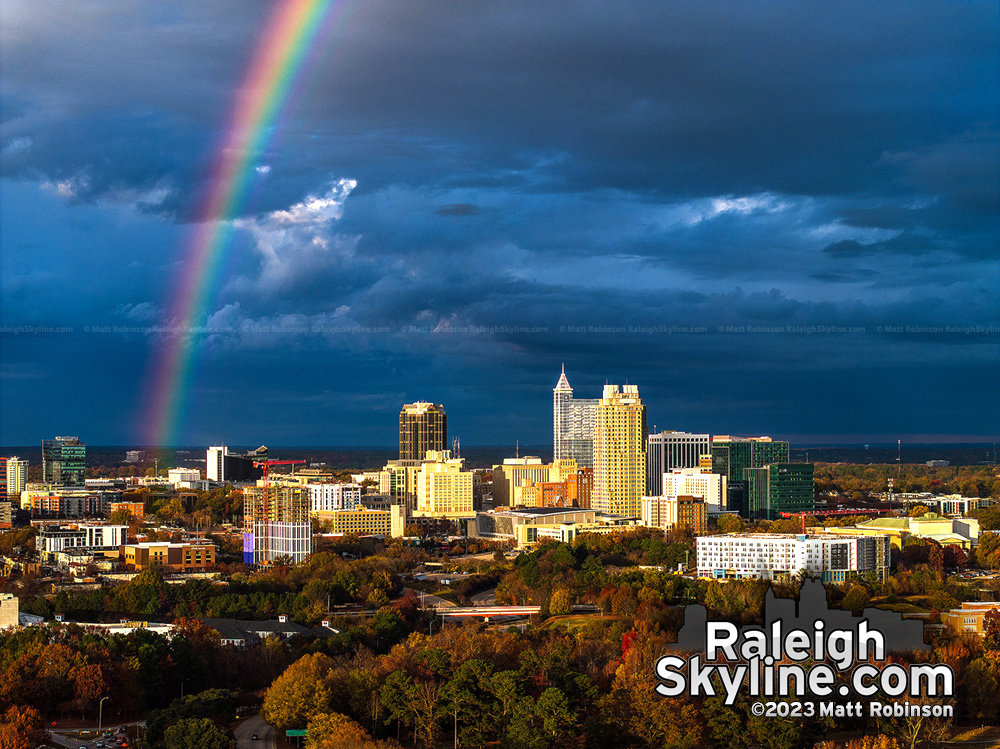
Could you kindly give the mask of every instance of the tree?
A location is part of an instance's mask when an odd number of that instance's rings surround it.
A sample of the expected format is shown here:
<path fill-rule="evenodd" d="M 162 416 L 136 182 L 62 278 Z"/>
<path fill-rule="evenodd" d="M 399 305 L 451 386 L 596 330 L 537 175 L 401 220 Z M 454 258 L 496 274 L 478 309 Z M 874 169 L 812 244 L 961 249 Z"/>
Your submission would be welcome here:
<path fill-rule="evenodd" d="M 965 672 L 963 682 L 965 697 L 963 704 L 968 716 L 985 724 L 990 724 L 997 718 L 998 708 L 996 699 L 998 688 L 998 681 L 996 671 L 988 659 L 980 657 L 971 662 Z"/>
<path fill-rule="evenodd" d="M 131 511 L 124 506 L 113 511 L 108 518 L 108 522 L 113 525 L 127 525 L 131 524 L 133 517 Z"/>
<path fill-rule="evenodd" d="M 213 721 L 207 718 L 184 718 L 165 730 L 164 737 L 164 746 L 168 749 L 235 749 L 235 743 L 230 733 L 222 729 Z"/>
<path fill-rule="evenodd" d="M 868 605 L 870 601 L 870 596 L 867 589 L 860 585 L 853 585 L 843 599 L 841 606 L 843 609 L 858 613 Z"/>
<path fill-rule="evenodd" d="M 572 610 L 572 595 L 570 590 L 566 588 L 560 588 L 552 595 L 549 605 L 549 613 L 554 616 L 571 614 Z"/>
<path fill-rule="evenodd" d="M 25 705 L 16 705 L 9 707 L 0 723 L 0 746 L 4 749 L 30 749 L 47 740 L 47 733 L 44 729 L 41 714 L 33 707 Z"/>
<path fill-rule="evenodd" d="M 743 520 L 740 516 L 733 514 L 725 514 L 718 518 L 717 523 L 719 530 L 723 533 L 727 533 L 742 532 L 745 528 L 745 524 Z"/>
<path fill-rule="evenodd" d="M 383 742 L 375 742 L 367 732 L 357 723 L 345 715 L 338 713 L 320 713 L 312 717 L 308 724 L 308 736 L 305 749 L 375 749 L 384 745 Z"/>
<path fill-rule="evenodd" d="M 272 684 L 268 690 L 263 703 L 262 714 L 266 721 L 281 731 L 291 728 L 305 728 L 308 722 L 314 715 L 327 711 L 331 705 L 332 694 L 327 681 L 327 676 L 333 665 L 333 660 L 319 652 L 303 657 L 287 668 Z"/>
<path fill-rule="evenodd" d="M 912 507 L 909 514 L 910 517 L 917 518 L 922 517 L 929 512 L 929 508 L 926 505 L 918 504 Z"/>

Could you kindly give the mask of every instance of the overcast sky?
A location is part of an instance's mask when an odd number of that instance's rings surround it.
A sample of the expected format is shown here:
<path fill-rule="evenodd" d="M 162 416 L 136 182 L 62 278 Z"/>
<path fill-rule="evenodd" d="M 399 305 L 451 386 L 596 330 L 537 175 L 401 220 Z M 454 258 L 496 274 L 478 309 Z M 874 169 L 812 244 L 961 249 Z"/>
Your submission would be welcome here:
<path fill-rule="evenodd" d="M 770 435 L 806 442 L 997 439 L 1000 408 L 1000 23 L 997 2 L 875 2 L 483 2 L 364 0 L 340 6 L 264 151 L 255 155 L 256 177 L 202 323 L 217 331 L 197 338 L 189 405 L 180 424 L 185 444 L 393 445 L 401 404 L 420 399 L 445 404 L 451 433 L 467 444 L 549 444 L 552 437 L 551 393 L 563 362 L 578 397 L 598 397 L 604 381 L 638 384 L 651 428 Z M 153 352 L 164 340 L 142 328 L 164 322 L 184 263 L 184 244 L 234 100 L 268 20 L 270 3 L 241 0 L 84 1 L 6 0 L 0 13 L 0 213 L 2 244 L 0 445 L 32 444 L 57 434 L 76 434 L 90 444 L 133 444 L 152 410 L 144 395 Z M 16 332 L 25 325 L 73 332 Z M 120 325 L 140 332 L 93 332 Z"/>

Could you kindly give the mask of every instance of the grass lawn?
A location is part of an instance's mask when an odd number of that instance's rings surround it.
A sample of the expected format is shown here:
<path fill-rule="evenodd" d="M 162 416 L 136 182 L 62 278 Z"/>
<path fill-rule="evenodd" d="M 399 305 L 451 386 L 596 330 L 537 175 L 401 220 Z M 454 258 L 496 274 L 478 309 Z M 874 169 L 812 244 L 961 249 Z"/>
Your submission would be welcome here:
<path fill-rule="evenodd" d="M 621 617 L 609 616 L 602 617 L 598 614 L 574 614 L 551 617 L 545 621 L 544 627 L 560 627 L 566 629 L 569 633 L 574 633 L 585 627 L 597 626 L 601 623 L 606 626 L 618 621 Z"/>

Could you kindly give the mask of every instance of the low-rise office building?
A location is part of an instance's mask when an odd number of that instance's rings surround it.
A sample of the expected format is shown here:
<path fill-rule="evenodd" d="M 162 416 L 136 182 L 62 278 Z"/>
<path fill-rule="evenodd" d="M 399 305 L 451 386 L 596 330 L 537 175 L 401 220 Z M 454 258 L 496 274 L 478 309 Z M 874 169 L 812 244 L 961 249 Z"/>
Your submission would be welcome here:
<path fill-rule="evenodd" d="M 619 531 L 637 525 L 636 519 L 580 508 L 519 508 L 495 512 L 480 512 L 475 515 L 475 523 L 468 523 L 469 534 L 486 539 L 513 541 L 521 547 L 534 544 L 545 537 L 568 542 L 581 533 L 587 532 L 604 533 Z"/>
<path fill-rule="evenodd" d="M 214 544 L 202 542 L 192 543 L 148 542 L 149 543 L 126 544 L 120 547 L 120 561 L 126 568 L 140 571 L 152 568 L 181 572 L 210 570 L 216 567 L 216 548 Z"/>
<path fill-rule="evenodd" d="M 111 525 L 99 523 L 81 523 L 73 525 L 42 523 L 39 527 L 36 543 L 36 547 L 42 561 L 54 561 L 57 553 L 67 549 L 80 549 L 104 556 L 116 554 L 119 548 L 127 542 L 128 527 L 124 525 Z"/>
<path fill-rule="evenodd" d="M 963 602 L 960 608 L 941 613 L 941 622 L 956 633 L 968 632 L 982 635 L 986 632 L 985 617 L 991 611 L 1000 609 L 1000 602 Z"/>
<path fill-rule="evenodd" d="M 378 535 L 386 537 L 402 537 L 405 531 L 406 519 L 405 507 L 401 505 L 393 505 L 385 509 L 371 509 L 361 506 L 345 510 L 323 511 L 313 513 L 324 531 L 337 534 Z"/>

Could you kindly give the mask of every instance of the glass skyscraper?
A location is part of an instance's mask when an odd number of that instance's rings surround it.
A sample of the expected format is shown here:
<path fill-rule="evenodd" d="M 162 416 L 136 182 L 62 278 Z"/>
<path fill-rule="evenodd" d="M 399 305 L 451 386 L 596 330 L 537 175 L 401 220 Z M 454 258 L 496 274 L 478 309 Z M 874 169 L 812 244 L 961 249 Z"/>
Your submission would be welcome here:
<path fill-rule="evenodd" d="M 596 410 L 599 399 L 575 399 L 564 368 L 553 391 L 554 445 L 554 460 L 575 460 L 579 468 L 590 468 L 594 466 L 594 438 Z"/>

